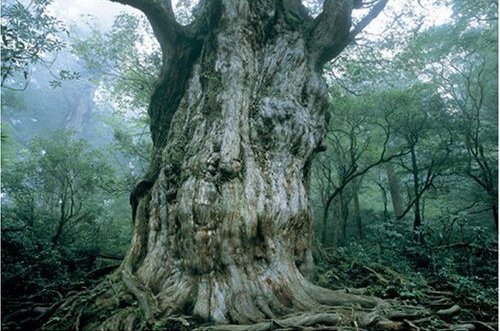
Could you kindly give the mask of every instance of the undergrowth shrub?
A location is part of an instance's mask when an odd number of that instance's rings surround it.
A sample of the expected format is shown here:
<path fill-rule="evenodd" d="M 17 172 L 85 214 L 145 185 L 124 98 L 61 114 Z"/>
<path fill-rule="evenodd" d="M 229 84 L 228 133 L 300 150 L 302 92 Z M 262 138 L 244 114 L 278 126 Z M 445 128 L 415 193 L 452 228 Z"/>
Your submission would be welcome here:
<path fill-rule="evenodd" d="M 460 231 L 467 231 L 459 236 L 454 233 L 440 233 L 436 231 L 433 222 L 429 221 L 421 230 L 425 240 L 419 244 L 414 241 L 410 223 L 402 221 L 389 221 L 372 223 L 365 232 L 367 236 L 363 241 L 352 241 L 336 249 L 319 247 L 316 251 L 317 281 L 319 285 L 335 289 L 344 288 L 365 288 L 371 294 L 383 297 L 398 296 L 418 302 L 427 290 L 433 289 L 453 292 L 457 299 L 462 300 L 468 305 L 480 307 L 494 311 L 498 305 L 498 277 L 497 242 L 487 232 L 487 228 L 476 227 L 464 230 L 461 226 Z M 454 240 L 461 239 L 457 242 L 446 240 L 446 235 Z"/>

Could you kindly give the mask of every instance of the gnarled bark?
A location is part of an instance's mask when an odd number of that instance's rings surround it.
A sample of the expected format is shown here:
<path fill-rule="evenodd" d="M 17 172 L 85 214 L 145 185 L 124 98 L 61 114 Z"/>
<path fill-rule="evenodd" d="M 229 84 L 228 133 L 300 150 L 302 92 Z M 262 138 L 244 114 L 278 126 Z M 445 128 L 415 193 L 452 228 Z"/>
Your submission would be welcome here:
<path fill-rule="evenodd" d="M 140 201 L 132 247 L 123 267 L 154 293 L 160 306 L 191 307 L 189 313 L 221 323 L 233 322 L 248 323 L 288 313 L 299 307 L 313 307 L 317 302 L 305 289 L 307 282 L 302 275 L 310 273 L 312 266 L 311 247 L 312 221 L 305 185 L 309 162 L 316 147 L 320 144 L 325 126 L 324 113 L 328 103 L 326 87 L 309 56 L 308 46 L 300 27 L 288 22 L 283 8 L 270 1 L 251 2 L 223 1 L 218 9 L 213 28 L 191 61 L 182 64 L 186 79 L 177 108 L 172 117 L 167 138 L 157 138 L 159 166 L 154 186 Z M 170 80 L 159 84 L 150 110 L 152 117 L 162 118 L 172 99 L 163 97 L 165 84 L 171 84 L 169 71 L 163 76 Z M 154 138 L 164 135 L 164 121 L 158 119 L 152 129 Z"/>

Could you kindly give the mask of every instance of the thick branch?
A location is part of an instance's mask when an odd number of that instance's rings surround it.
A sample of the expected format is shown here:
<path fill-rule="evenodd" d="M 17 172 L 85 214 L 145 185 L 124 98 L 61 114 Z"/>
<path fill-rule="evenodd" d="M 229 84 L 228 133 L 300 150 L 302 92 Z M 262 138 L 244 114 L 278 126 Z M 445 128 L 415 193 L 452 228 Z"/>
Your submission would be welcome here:
<path fill-rule="evenodd" d="M 282 10 L 286 21 L 291 23 L 295 22 L 300 21 L 306 24 L 309 24 L 313 20 L 305 6 L 304 6 L 300 0 L 281 0 Z"/>
<path fill-rule="evenodd" d="M 112 1 L 131 6 L 143 12 L 149 20 L 157 39 L 160 44 L 164 54 L 173 47 L 178 36 L 182 35 L 182 26 L 176 21 L 171 2 L 171 0 L 110 0 Z"/>
<path fill-rule="evenodd" d="M 195 38 L 199 36 L 207 35 L 208 32 L 211 31 L 220 17 L 222 9 L 222 0 L 200 0 L 199 1 L 196 7 L 197 8 L 193 13 L 194 18 L 193 22 L 186 26 L 185 30 L 188 35 Z"/>
<path fill-rule="evenodd" d="M 332 0 L 324 0 L 322 11 L 314 21 L 310 42 L 310 47 L 312 54 L 315 58 L 318 69 L 321 69 L 324 63 L 339 55 L 349 42 L 349 31 L 351 26 L 352 0 L 342 0 L 338 1 Z"/>
<path fill-rule="evenodd" d="M 311 35 L 311 51 L 315 53 L 318 70 L 322 68 L 323 64 L 339 55 L 345 47 L 349 45 L 360 32 L 373 20 L 380 14 L 387 4 L 388 0 L 380 0 L 376 3 L 365 17 L 351 30 L 351 17 L 353 8 L 359 8 L 359 1 L 345 0 L 325 0 L 321 14 L 315 20 Z"/>

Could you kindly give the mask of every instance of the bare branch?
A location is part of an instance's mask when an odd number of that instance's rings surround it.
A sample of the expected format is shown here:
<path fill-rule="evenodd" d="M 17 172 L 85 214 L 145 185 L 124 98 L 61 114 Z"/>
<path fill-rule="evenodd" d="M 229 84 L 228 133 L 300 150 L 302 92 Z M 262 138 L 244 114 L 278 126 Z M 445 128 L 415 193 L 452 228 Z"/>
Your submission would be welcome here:
<path fill-rule="evenodd" d="M 316 55 L 318 68 L 322 68 L 323 64 L 339 55 L 344 48 L 354 41 L 356 36 L 373 20 L 380 14 L 387 4 L 388 0 L 379 0 L 375 2 L 368 14 L 351 30 L 351 16 L 353 8 L 361 8 L 359 1 L 347 0 L 325 0 L 323 4 L 323 9 L 321 13 L 314 21 L 311 37 L 311 51 Z"/>

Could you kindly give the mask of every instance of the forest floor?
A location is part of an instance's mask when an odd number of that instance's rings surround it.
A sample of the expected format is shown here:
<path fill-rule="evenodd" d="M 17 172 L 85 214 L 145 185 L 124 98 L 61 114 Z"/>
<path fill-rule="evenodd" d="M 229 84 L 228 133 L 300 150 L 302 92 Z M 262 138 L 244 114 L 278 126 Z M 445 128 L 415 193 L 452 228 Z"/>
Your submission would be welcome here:
<path fill-rule="evenodd" d="M 427 331 L 498 330 L 498 304 L 493 301 L 470 296 L 466 293 L 458 293 L 445 284 L 440 284 L 431 279 L 426 279 L 417 275 L 395 270 L 394 266 L 385 265 L 378 262 L 369 262 L 353 257 L 348 259 L 344 256 L 328 252 L 320 252 L 316 281 L 319 285 L 337 290 L 342 289 L 350 293 L 376 296 L 385 300 L 390 300 L 391 304 L 405 308 L 415 307 L 418 312 L 426 311 L 413 316 L 405 315 L 400 316 L 398 330 Z M 88 277 L 69 286 L 49 286 L 41 290 L 25 288 L 15 294 L 2 287 L 2 330 L 36 330 L 46 319 L 59 302 L 79 291 L 93 287 L 101 279 L 98 277 Z M 170 323 L 159 328 L 152 327 L 152 330 L 205 330 L 216 329 L 195 319 L 184 316 L 177 316 L 170 319 Z M 255 330 L 363 330 L 356 325 L 335 327 L 318 324 L 298 328 L 282 325 L 277 321 L 270 321 L 266 328 L 256 326 Z M 398 320 L 398 316 L 392 316 L 392 320 Z"/>

